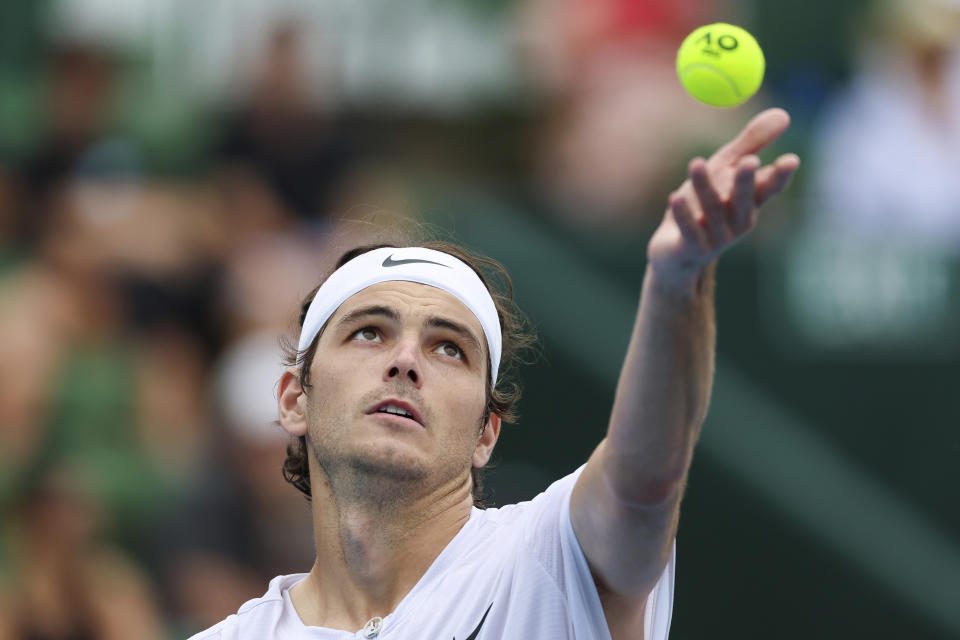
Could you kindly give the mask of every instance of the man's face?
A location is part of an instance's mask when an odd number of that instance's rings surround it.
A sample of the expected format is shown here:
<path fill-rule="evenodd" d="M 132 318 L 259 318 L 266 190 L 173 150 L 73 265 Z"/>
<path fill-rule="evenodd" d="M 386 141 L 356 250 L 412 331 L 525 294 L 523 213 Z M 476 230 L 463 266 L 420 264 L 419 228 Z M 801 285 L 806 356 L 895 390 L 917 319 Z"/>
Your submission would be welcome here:
<path fill-rule="evenodd" d="M 366 483 L 382 480 L 397 484 L 397 490 L 408 490 L 410 481 L 426 491 L 469 474 L 479 440 L 486 397 L 487 356 L 484 335 L 476 317 L 453 295 L 431 286 L 408 282 L 385 282 L 369 287 L 346 300 L 328 321 L 320 337 L 310 371 L 311 387 L 302 398 L 312 452 L 334 485 L 338 478 L 352 478 Z"/>

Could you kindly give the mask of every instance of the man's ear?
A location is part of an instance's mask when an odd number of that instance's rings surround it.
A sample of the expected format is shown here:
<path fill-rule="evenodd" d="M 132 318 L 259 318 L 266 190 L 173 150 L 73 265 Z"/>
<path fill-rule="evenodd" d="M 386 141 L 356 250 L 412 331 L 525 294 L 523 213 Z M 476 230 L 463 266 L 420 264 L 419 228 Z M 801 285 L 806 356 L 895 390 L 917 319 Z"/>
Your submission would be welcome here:
<path fill-rule="evenodd" d="M 304 409 L 305 401 L 304 391 L 300 383 L 299 374 L 295 369 L 286 369 L 282 375 L 278 387 L 278 397 L 279 419 L 280 425 L 292 436 L 297 437 L 307 435 L 307 422 Z"/>
<path fill-rule="evenodd" d="M 478 443 L 474 453 L 472 463 L 475 468 L 483 467 L 489 460 L 499 436 L 501 425 L 501 417 L 495 413 L 491 412 L 485 424 Z"/>

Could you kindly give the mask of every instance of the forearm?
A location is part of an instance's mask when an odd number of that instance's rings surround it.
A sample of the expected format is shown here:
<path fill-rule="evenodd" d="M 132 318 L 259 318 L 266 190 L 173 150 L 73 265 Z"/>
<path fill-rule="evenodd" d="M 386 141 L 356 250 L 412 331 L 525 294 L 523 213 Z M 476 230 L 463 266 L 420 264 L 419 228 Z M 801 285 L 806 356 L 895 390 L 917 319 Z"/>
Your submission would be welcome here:
<path fill-rule="evenodd" d="M 714 268 L 712 264 L 687 282 L 666 281 L 650 267 L 646 272 L 637 318 L 619 381 L 603 454 L 607 480 L 617 497 L 628 504 L 645 505 L 658 504 L 673 497 L 679 499 L 692 457 L 693 449 L 708 408 L 714 368 L 715 330 L 714 307 Z"/>
<path fill-rule="evenodd" d="M 790 122 L 786 113 L 773 108 L 755 117 L 736 138 L 705 160 L 696 157 L 688 166 L 689 179 L 668 197 L 668 206 L 663 220 L 647 245 L 648 266 L 634 330 L 620 377 L 607 435 L 595 450 L 575 486 L 570 505 L 572 524 L 599 586 L 632 599 L 638 611 L 669 558 L 678 521 L 679 505 L 696 441 L 708 407 L 714 367 L 715 330 L 714 315 L 714 265 L 716 258 L 747 234 L 757 222 L 757 206 L 786 187 L 800 160 L 790 153 L 763 168 L 755 154 L 775 140 Z"/>

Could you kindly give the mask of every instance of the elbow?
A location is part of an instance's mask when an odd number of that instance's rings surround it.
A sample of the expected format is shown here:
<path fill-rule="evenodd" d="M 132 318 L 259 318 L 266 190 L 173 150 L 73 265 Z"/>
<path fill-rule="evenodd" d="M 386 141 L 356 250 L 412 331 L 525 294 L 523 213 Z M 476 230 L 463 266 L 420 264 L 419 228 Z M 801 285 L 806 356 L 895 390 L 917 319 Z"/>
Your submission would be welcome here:
<path fill-rule="evenodd" d="M 657 456 L 648 455 L 626 454 L 619 452 L 611 445 L 609 440 L 605 440 L 598 450 L 601 458 L 601 465 L 609 493 L 621 506 L 641 509 L 675 505 L 679 501 L 683 494 L 692 457 L 692 453 L 688 447 L 679 447 L 672 452 L 663 452 Z"/>
<path fill-rule="evenodd" d="M 640 509 L 654 509 L 662 507 L 672 507 L 681 500 L 686 484 L 686 467 L 682 471 L 659 474 L 652 474 L 636 473 L 618 477 L 607 477 L 612 492 L 618 503 L 625 507 Z"/>
<path fill-rule="evenodd" d="M 645 509 L 655 509 L 665 507 L 672 507 L 679 502 L 684 490 L 684 484 L 680 482 L 643 484 L 617 496 L 620 503 L 627 507 Z"/>

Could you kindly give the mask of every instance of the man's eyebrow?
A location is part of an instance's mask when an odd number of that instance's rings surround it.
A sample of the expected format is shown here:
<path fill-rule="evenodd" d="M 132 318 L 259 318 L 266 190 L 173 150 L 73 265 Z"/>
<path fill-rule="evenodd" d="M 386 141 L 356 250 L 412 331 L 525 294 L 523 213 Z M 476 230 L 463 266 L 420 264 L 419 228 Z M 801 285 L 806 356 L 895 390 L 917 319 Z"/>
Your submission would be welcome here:
<path fill-rule="evenodd" d="M 484 352 L 480 342 L 474 334 L 469 329 L 462 325 L 445 318 L 433 316 L 427 320 L 427 326 L 435 328 L 447 329 L 457 334 L 466 342 L 476 349 L 481 356 Z"/>
<path fill-rule="evenodd" d="M 395 321 L 399 321 L 399 314 L 392 308 L 380 305 L 372 305 L 353 310 L 346 314 L 336 322 L 336 326 L 339 327 L 353 323 L 359 319 L 374 316 L 383 317 Z"/>
<path fill-rule="evenodd" d="M 335 322 L 336 327 L 353 324 L 357 320 L 369 317 L 383 317 L 396 322 L 400 319 L 397 311 L 390 307 L 379 305 L 371 305 L 356 309 L 346 314 Z M 457 334 L 480 354 L 484 353 L 482 344 L 470 329 L 461 324 L 444 317 L 432 316 L 426 322 L 426 326 L 448 330 Z"/>

